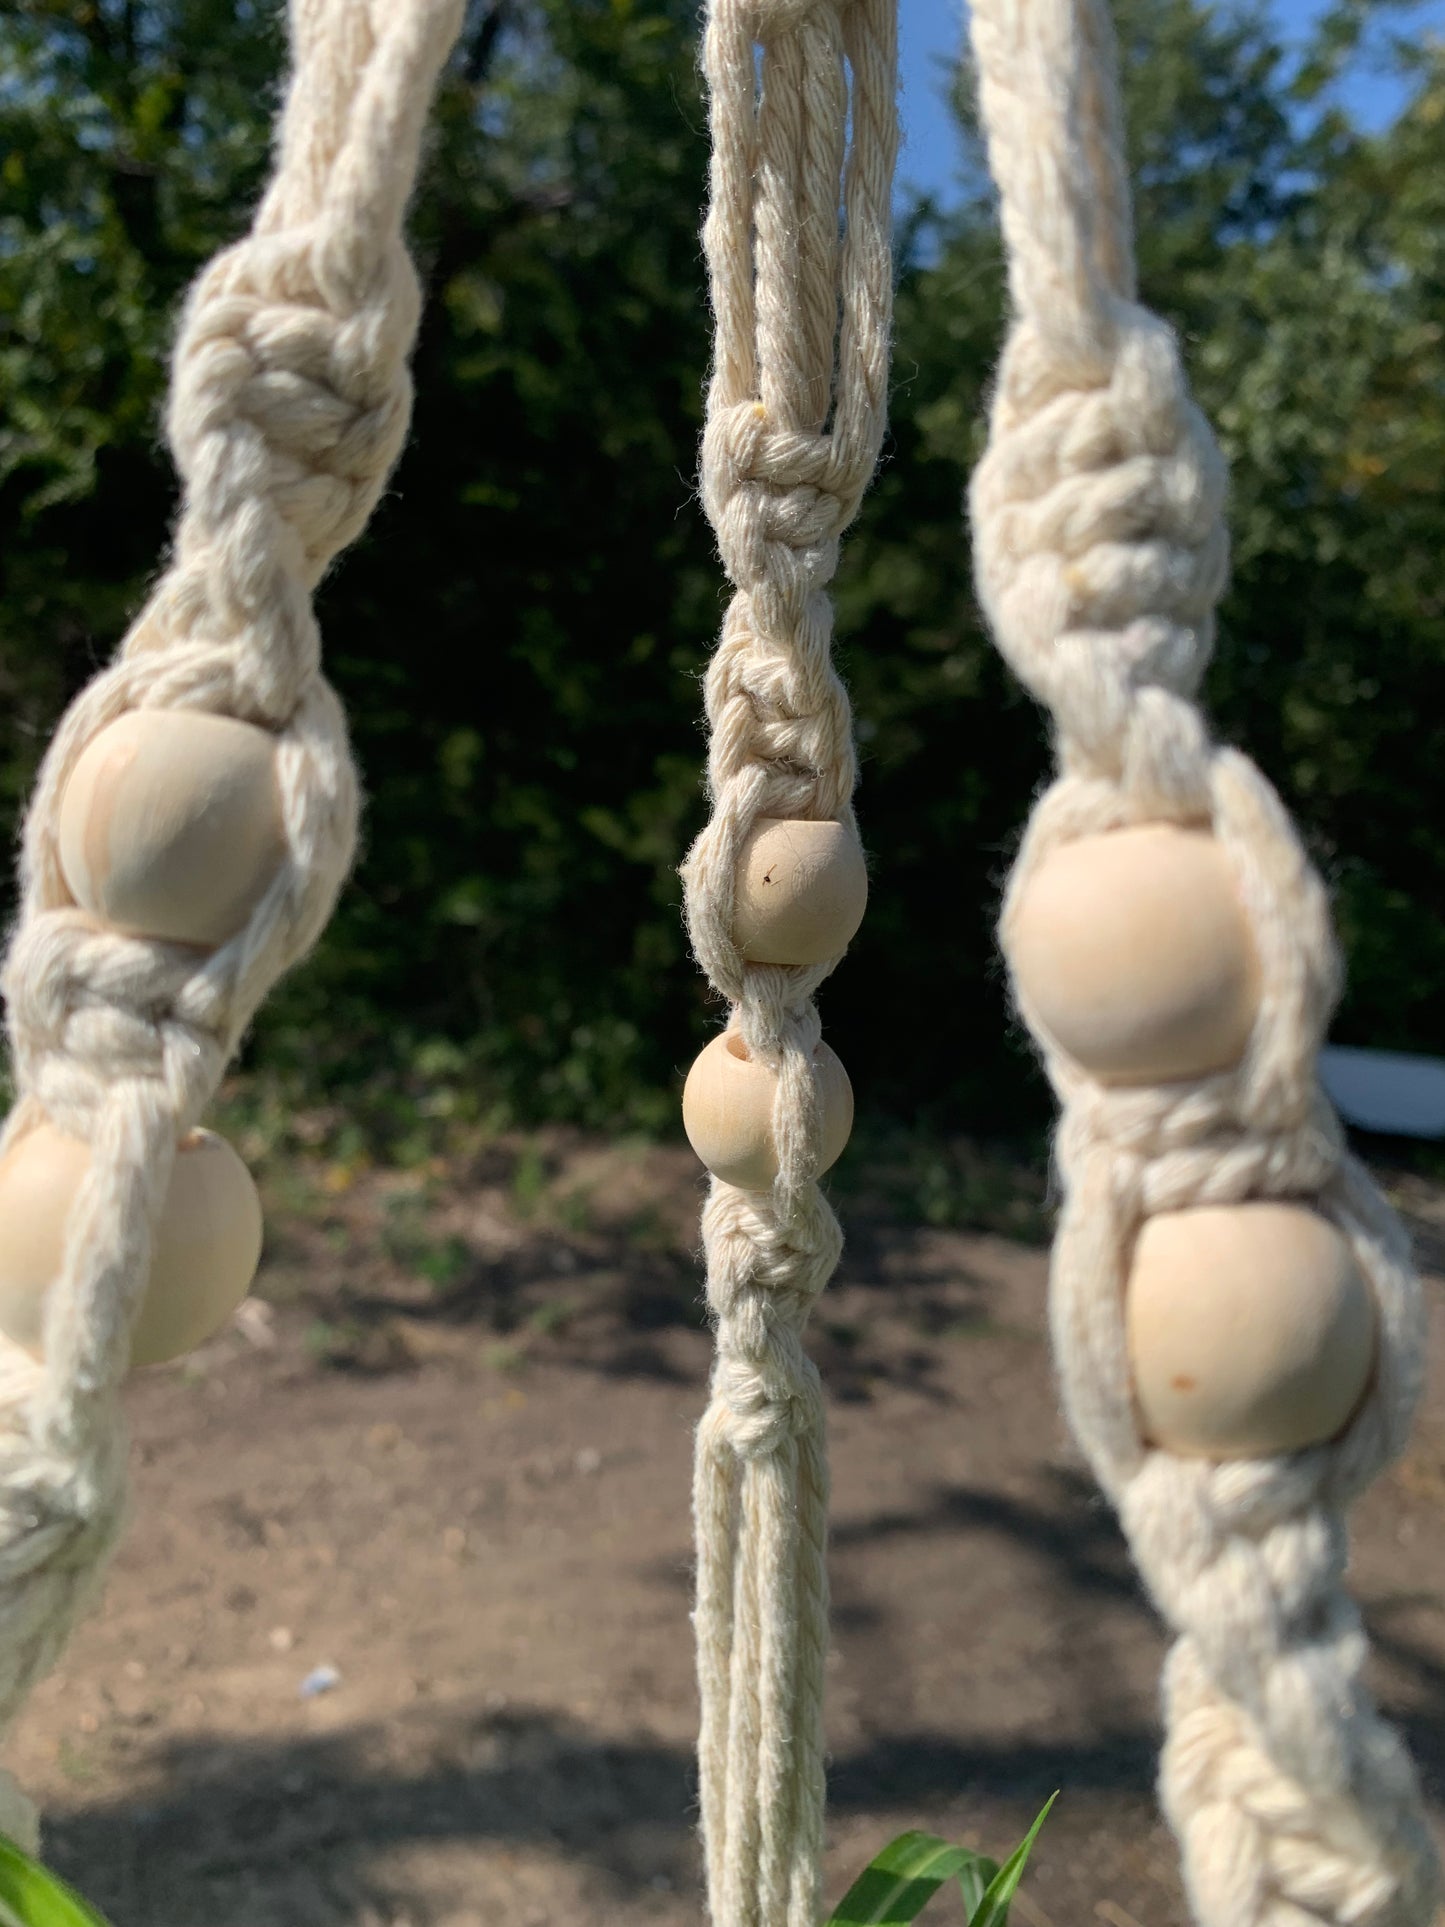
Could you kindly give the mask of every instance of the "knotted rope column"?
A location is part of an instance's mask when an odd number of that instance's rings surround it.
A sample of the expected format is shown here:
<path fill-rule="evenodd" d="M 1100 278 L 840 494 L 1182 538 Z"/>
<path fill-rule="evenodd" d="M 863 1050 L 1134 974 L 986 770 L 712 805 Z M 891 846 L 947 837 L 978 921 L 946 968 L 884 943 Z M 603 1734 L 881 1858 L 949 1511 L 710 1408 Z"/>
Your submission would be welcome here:
<path fill-rule="evenodd" d="M 1366 1640 L 1344 1587 L 1344 1508 L 1402 1447 L 1420 1386 L 1421 1298 L 1397 1223 L 1353 1159 L 1316 1081 L 1316 1056 L 1337 995 L 1338 968 L 1324 893 L 1274 792 L 1244 756 L 1212 745 L 1195 702 L 1227 569 L 1223 462 L 1189 395 L 1172 334 L 1137 303 L 1112 32 L 1104 0 L 973 0 L 972 30 L 991 165 L 1000 190 L 1014 316 L 971 499 L 978 582 L 1000 649 L 1055 722 L 1060 775 L 1038 803 L 1007 893 L 1001 930 L 1018 997 L 1063 1106 L 1057 1149 L 1066 1197 L 1053 1260 L 1051 1318 L 1067 1413 L 1177 1639 L 1167 1667 L 1161 1788 L 1201 1927 L 1426 1927 L 1438 1905 L 1438 1873 L 1411 1762 L 1361 1684 Z M 1205 955 L 1173 938 L 1212 919 Z"/>
<path fill-rule="evenodd" d="M 828 1630 L 826 1555 L 827 1471 L 821 1386 L 801 1339 L 809 1308 L 836 1266 L 842 1236 L 815 1180 L 841 1148 L 852 1113 L 846 1077 L 821 1040 L 813 994 L 839 961 L 861 913 L 865 879 L 850 802 L 856 776 L 848 699 L 831 665 L 831 582 L 841 542 L 874 466 L 885 422 L 892 289 L 891 194 L 896 145 L 896 0 L 711 0 L 703 45 L 713 140 L 711 202 L 704 231 L 716 328 L 703 451 L 703 495 L 734 593 L 707 680 L 712 816 L 684 865 L 689 925 L 698 959 L 731 1008 L 728 1029 L 694 1066 L 685 1103 L 690 1136 L 714 1174 L 702 1224 L 717 1348 L 711 1403 L 698 1432 L 695 1488 L 701 1799 L 711 1917 L 721 1927 L 816 1927 L 824 1800 L 822 1697 Z"/>
<path fill-rule="evenodd" d="M 118 1533 L 124 1458 L 117 1399 L 177 1157 L 261 998 L 322 931 L 353 855 L 358 795 L 340 706 L 323 677 L 310 595 L 333 557 L 362 530 L 404 440 L 411 404 L 406 364 L 420 305 L 401 230 L 433 86 L 460 24 L 461 0 L 293 0 L 293 66 L 274 177 L 249 235 L 206 268 L 189 297 L 174 358 L 168 430 L 185 491 L 172 562 L 111 665 L 81 693 L 57 730 L 28 813 L 22 863 L 23 905 L 3 976 L 18 1096 L 0 1147 L 0 1167 L 39 1132 L 79 1141 L 89 1159 L 65 1221 L 63 1261 L 45 1296 L 41 1357 L 0 1339 L 0 1723 L 7 1723 L 61 1648 Z M 126 880 L 67 867 L 62 830 L 78 764 L 123 719 L 138 727 L 97 776 L 121 800 L 167 773 L 155 760 L 201 743 L 172 802 L 195 836 L 215 838 L 206 885 L 236 851 L 225 816 L 211 831 L 197 772 L 218 742 L 258 754 L 277 817 L 275 856 L 240 924 L 220 942 L 188 928 L 185 895 L 173 909 L 191 941 L 162 940 L 97 911 L 105 892 L 175 884 L 140 867 Z M 0 1829 L 33 1838 L 33 1821 L 17 1798 L 0 1811 Z M 94 799 L 79 847 L 109 863 Z"/>

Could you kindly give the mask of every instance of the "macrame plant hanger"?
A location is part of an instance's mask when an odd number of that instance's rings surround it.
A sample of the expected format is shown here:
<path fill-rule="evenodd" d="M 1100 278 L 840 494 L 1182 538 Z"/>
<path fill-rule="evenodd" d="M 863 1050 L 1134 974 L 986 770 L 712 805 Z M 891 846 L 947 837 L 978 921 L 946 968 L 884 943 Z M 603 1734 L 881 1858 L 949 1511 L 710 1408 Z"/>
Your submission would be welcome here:
<path fill-rule="evenodd" d="M 1422 1301 L 1397 1222 L 1355 1160 L 1318 1085 L 1315 1059 L 1337 995 L 1338 968 L 1324 892 L 1275 793 L 1245 756 L 1212 744 L 1195 700 L 1227 571 L 1224 467 L 1207 424 L 1190 399 L 1172 333 L 1137 302 L 1115 51 L 1106 0 L 972 0 L 972 36 L 990 164 L 1000 192 L 1013 316 L 971 501 L 978 587 L 1001 652 L 1052 717 L 1060 773 L 1037 803 L 1006 895 L 1001 932 L 1018 1000 L 1062 1105 L 1056 1152 L 1066 1195 L 1051 1268 L 1052 1329 L 1067 1413 L 1176 1641 L 1167 1665 L 1161 1790 L 1200 1927 L 1430 1927 L 1440 1897 L 1436 1862 L 1411 1761 L 1363 1688 L 1366 1638 L 1343 1584 L 1346 1507 L 1403 1446 L 1422 1377 Z"/>
<path fill-rule="evenodd" d="M 420 304 L 401 229 L 433 86 L 461 24 L 462 0 L 292 0 L 292 68 L 273 177 L 248 236 L 210 263 L 189 295 L 174 356 L 167 431 L 185 489 L 172 560 L 113 662 L 75 699 L 50 747 L 26 818 L 21 907 L 3 976 L 18 1097 L 0 1147 L 0 1726 L 54 1661 L 96 1583 L 119 1530 L 125 1467 L 117 1392 L 133 1355 L 165 1356 L 196 1340 L 195 1317 L 219 1323 L 248 1286 L 260 1246 L 259 1208 L 248 1176 L 228 1146 L 193 1132 L 257 1006 L 271 986 L 320 936 L 353 855 L 358 797 L 341 708 L 323 676 L 311 596 L 332 558 L 363 529 L 404 441 L 412 399 L 406 365 Z M 35 1812 L 7 1775 L 0 1787 L 0 1831 L 34 1847 Z"/>
<path fill-rule="evenodd" d="M 711 200 L 704 231 L 716 335 L 702 459 L 702 494 L 734 592 L 706 682 L 712 815 L 684 865 L 689 926 L 698 959 L 730 1009 L 727 1028 L 693 1065 L 683 1103 L 689 1136 L 712 1177 L 702 1225 L 717 1350 L 710 1405 L 698 1431 L 695 1482 L 701 1806 L 710 1914 L 717 1927 L 817 1927 L 824 1802 L 822 1699 L 829 1628 L 826 1568 L 827 1468 L 819 1374 L 802 1347 L 803 1324 L 838 1260 L 841 1233 L 816 1181 L 844 1146 L 853 1110 L 846 1075 L 821 1038 L 813 995 L 840 959 L 862 916 L 867 879 L 850 804 L 856 774 L 849 704 L 831 663 L 831 582 L 841 541 L 873 470 L 885 423 L 892 296 L 891 199 L 896 143 L 896 0 L 711 0 L 702 55 L 711 104 Z"/>

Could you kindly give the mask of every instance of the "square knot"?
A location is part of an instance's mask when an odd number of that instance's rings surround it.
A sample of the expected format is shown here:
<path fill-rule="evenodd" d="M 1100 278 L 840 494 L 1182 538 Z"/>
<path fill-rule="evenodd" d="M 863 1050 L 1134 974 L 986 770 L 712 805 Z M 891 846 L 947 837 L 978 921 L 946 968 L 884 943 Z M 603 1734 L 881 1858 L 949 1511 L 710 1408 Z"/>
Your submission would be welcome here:
<path fill-rule="evenodd" d="M 762 1459 L 778 1452 L 791 1438 L 820 1434 L 823 1424 L 823 1402 L 818 1370 L 802 1351 L 770 1352 L 758 1358 L 719 1357 L 713 1386 L 721 1432 L 740 1460 Z"/>
<path fill-rule="evenodd" d="M 1086 684 L 1100 673 L 1082 662 L 1056 660 L 1057 638 L 1077 633 L 1095 654 L 1105 642 L 1118 663 L 1114 675 L 1192 695 L 1212 646 L 1213 612 L 1227 578 L 1226 469 L 1209 425 L 1189 396 L 1173 335 L 1144 310 L 1124 308 L 1111 364 L 1105 370 L 1078 369 L 1029 326 L 1018 327 L 1006 351 L 987 452 L 975 473 L 970 496 L 981 595 L 1006 655 L 1027 685 L 1052 708 L 1090 700 Z"/>
<path fill-rule="evenodd" d="M 703 453 L 704 501 L 731 565 L 730 542 L 746 555 L 748 543 L 780 543 L 795 549 L 826 547 L 835 542 L 855 510 L 868 470 L 843 457 L 833 437 L 825 432 L 772 424 L 762 401 L 753 400 L 714 410 L 705 431 Z"/>

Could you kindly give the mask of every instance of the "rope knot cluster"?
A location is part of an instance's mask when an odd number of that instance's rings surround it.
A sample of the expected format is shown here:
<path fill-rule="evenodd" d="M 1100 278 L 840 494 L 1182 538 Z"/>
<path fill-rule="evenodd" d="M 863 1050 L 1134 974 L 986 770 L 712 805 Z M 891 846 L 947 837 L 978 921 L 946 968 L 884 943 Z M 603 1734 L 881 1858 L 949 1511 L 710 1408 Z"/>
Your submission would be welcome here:
<path fill-rule="evenodd" d="M 722 1439 L 742 1463 L 773 1457 L 789 1442 L 813 1432 L 822 1418 L 822 1390 L 817 1368 L 801 1349 L 801 1334 L 791 1334 L 795 1356 L 784 1363 L 774 1354 L 751 1361 L 738 1355 L 720 1362 L 714 1387 L 720 1404 L 717 1426 Z"/>
<path fill-rule="evenodd" d="M 1005 352 L 992 413 L 989 449 L 975 472 L 971 493 L 979 590 L 1000 646 L 1021 679 L 1055 716 L 1065 767 L 1116 780 L 1183 815 L 1202 807 L 1207 746 L 1190 703 L 1212 652 L 1215 605 L 1227 578 L 1226 470 L 1210 429 L 1188 392 L 1175 340 L 1164 324 L 1132 303 L 1112 302 L 1114 357 L 1106 366 L 1082 365 L 1034 324 L 1020 323 Z"/>
<path fill-rule="evenodd" d="M 704 434 L 704 504 L 715 526 L 729 575 L 740 585 L 767 578 L 773 545 L 814 554 L 814 567 L 831 575 L 839 537 L 855 513 L 872 466 L 861 466 L 855 454 L 822 429 L 770 424 L 765 404 L 756 400 L 719 408 L 711 415 Z"/>
<path fill-rule="evenodd" d="M 246 473 L 236 479 L 248 492 L 270 500 L 300 548 L 294 566 L 313 587 L 331 557 L 360 534 L 404 438 L 410 412 L 410 383 L 393 372 L 398 353 L 413 337 L 419 310 L 418 282 L 402 247 L 389 248 L 359 289 L 327 267 L 328 227 L 315 223 L 249 238 L 213 262 L 193 294 L 184 358 L 178 362 L 170 409 L 171 436 L 179 464 L 192 474 L 206 461 L 208 437 L 225 436 L 234 465 L 237 428 L 247 430 Z"/>
<path fill-rule="evenodd" d="M 815 1183 L 804 1182 L 795 1209 L 781 1216 L 772 1200 L 719 1184 L 704 1209 L 703 1234 L 709 1257 L 708 1300 L 715 1319 L 718 1351 L 713 1385 L 717 1434 L 744 1461 L 776 1453 L 790 1438 L 816 1433 L 823 1423 L 822 1392 L 817 1369 L 803 1348 L 803 1334 L 813 1304 L 825 1289 L 842 1253 L 842 1231 Z"/>
<path fill-rule="evenodd" d="M 80 912 L 59 910 L 35 918 L 18 931 L 6 962 L 4 981 L 20 1081 L 50 1120 L 67 1134 L 88 1139 L 105 1105 L 110 1080 L 153 1080 L 183 1133 L 195 1122 L 221 1075 L 230 1034 L 214 976 L 197 968 L 194 952 L 100 930 Z M 104 1066 L 109 1078 L 103 1083 L 97 1069 Z"/>
<path fill-rule="evenodd" d="M 216 259 L 192 288 L 174 354 L 168 429 L 185 491 L 172 562 L 111 665 L 76 698 L 50 745 L 28 813 L 22 866 L 23 906 L 3 970 L 18 1095 L 0 1151 L 44 1122 L 89 1144 L 88 1174 L 69 1217 L 64 1268 L 47 1295 L 44 1364 L 0 1344 L 0 1725 L 54 1659 L 88 1598 L 118 1532 L 125 1460 L 115 1398 L 179 1139 L 200 1119 L 246 1026 L 275 979 L 311 947 L 327 920 L 354 850 L 358 794 L 340 705 L 323 678 L 310 593 L 334 555 L 361 530 L 403 441 L 411 403 L 406 361 L 418 316 L 418 289 L 401 231 L 433 85 L 461 24 L 461 0 L 292 0 L 293 69 L 275 174 L 249 236 Z M 134 709 L 230 716 L 271 730 L 286 853 L 244 929 L 214 952 L 129 936 L 94 923 L 74 908 L 58 855 L 61 800 L 82 752 L 107 725 Z"/>
<path fill-rule="evenodd" d="M 1210 831 L 1232 872 L 1261 975 L 1253 1033 L 1233 1069 L 1193 1080 L 1107 1089 L 1061 1051 L 1019 993 L 1063 1108 L 1056 1148 L 1066 1196 L 1052 1262 L 1051 1315 L 1066 1412 L 1099 1480 L 1118 1508 L 1140 1570 L 1178 1637 L 1166 1674 L 1162 1800 L 1183 1848 L 1191 1900 L 1203 1927 L 1429 1927 L 1440 1891 L 1437 1865 L 1410 1759 L 1365 1694 L 1360 1618 L 1344 1591 L 1344 1508 L 1402 1447 L 1420 1387 L 1423 1310 L 1401 1231 L 1377 1191 L 1345 1150 L 1339 1124 L 1318 1086 L 1316 1062 L 1341 978 L 1325 893 L 1277 796 L 1247 758 L 1213 743 L 1193 699 L 1208 660 L 1227 563 L 1224 467 L 1208 426 L 1190 398 L 1173 335 L 1137 304 L 1114 46 L 1106 0 L 974 0 L 971 23 L 991 165 L 1000 190 L 1014 317 L 970 501 L 980 593 L 1002 653 L 1053 716 L 1061 774 L 1036 805 L 1003 906 L 1004 934 L 1047 855 L 1075 839 L 1163 820 Z M 1263 1198 L 1300 1202 L 1335 1225 L 1370 1290 L 1377 1326 L 1374 1382 L 1341 1437 L 1306 1452 L 1249 1462 L 1210 1463 L 1157 1450 L 1139 1434 L 1123 1320 L 1135 1239 L 1151 1215 Z"/>
<path fill-rule="evenodd" d="M 813 997 L 837 961 L 795 966 L 748 963 L 733 938 L 737 872 L 745 842 L 760 817 L 850 822 L 856 769 L 848 699 L 832 663 L 830 585 L 840 545 L 877 458 L 886 410 L 892 277 L 889 237 L 896 126 L 896 0 L 710 0 L 704 43 L 714 149 L 705 234 L 716 328 L 700 488 L 734 592 L 706 682 L 712 816 L 683 865 L 693 947 L 749 1056 L 773 1073 L 771 1137 L 778 1173 L 770 1192 L 742 1191 L 714 1177 L 702 1222 L 717 1348 L 710 1406 L 698 1432 L 695 1486 L 701 1795 L 711 1917 L 717 1927 L 816 1927 L 824 1803 L 821 1691 L 829 1631 L 825 1557 L 827 1480 L 822 1387 L 802 1343 L 809 1310 L 837 1265 L 842 1233 L 817 1184 L 821 1126 L 814 1063 L 821 1030 Z"/>

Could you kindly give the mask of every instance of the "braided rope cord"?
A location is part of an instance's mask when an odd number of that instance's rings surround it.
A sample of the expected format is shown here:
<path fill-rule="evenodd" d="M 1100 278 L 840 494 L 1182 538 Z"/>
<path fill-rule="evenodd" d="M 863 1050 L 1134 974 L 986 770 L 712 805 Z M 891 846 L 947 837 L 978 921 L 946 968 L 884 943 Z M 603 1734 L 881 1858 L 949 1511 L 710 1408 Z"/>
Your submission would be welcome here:
<path fill-rule="evenodd" d="M 1420 1388 L 1424 1314 L 1401 1231 L 1371 1182 L 1349 1155 L 1317 1081 L 1316 1058 L 1337 994 L 1339 970 L 1324 892 L 1274 791 L 1244 756 L 1211 743 L 1193 698 L 1212 647 L 1215 605 L 1226 581 L 1225 470 L 1209 427 L 1189 396 L 1173 334 L 1137 302 L 1114 38 L 1105 0 L 973 0 L 972 34 L 990 162 L 1000 193 L 1014 315 L 992 403 L 989 446 L 971 484 L 971 511 L 980 594 L 1002 653 L 1054 720 L 1060 774 L 1036 805 L 1004 903 L 1003 934 L 1045 856 L 1074 837 L 1151 820 L 1210 826 L 1232 866 L 1262 966 L 1263 996 L 1244 1060 L 1228 1074 L 1152 1088 L 1103 1088 L 1058 1052 L 1019 996 L 1063 1108 L 1056 1148 L 1066 1196 L 1051 1269 L 1052 1325 L 1066 1411 L 1099 1480 L 1119 1510 L 1139 1569 L 1177 1636 L 1166 1670 L 1161 1798 L 1181 1844 L 1192 1905 L 1203 1927 L 1425 1927 L 1438 1906 L 1438 1872 L 1412 1764 L 1361 1683 L 1367 1641 L 1343 1585 L 1346 1506 L 1402 1448 Z M 1138 1433 L 1125 1346 L 1124 1291 L 1135 1233 L 1150 1213 L 1254 1198 L 1305 1200 L 1343 1232 L 1375 1298 L 1379 1350 L 1373 1387 L 1344 1434 L 1329 1445 L 1266 1460 L 1208 1463 L 1149 1448 Z"/>
<path fill-rule="evenodd" d="M 89 1172 L 68 1225 L 64 1271 L 47 1296 L 43 1365 L 0 1341 L 0 1725 L 53 1662 L 97 1581 L 119 1529 L 125 1465 L 117 1396 L 178 1140 L 196 1124 L 253 1013 L 270 987 L 320 936 L 353 856 L 359 800 L 341 707 L 323 677 L 311 595 L 332 558 L 361 532 L 404 441 L 412 401 L 407 365 L 420 301 L 401 231 L 434 84 L 460 25 L 461 0 L 292 0 L 293 65 L 273 178 L 249 234 L 206 267 L 188 297 L 174 357 L 167 429 L 185 491 L 171 562 L 111 665 L 83 690 L 62 721 L 44 762 L 24 829 L 21 912 L 3 972 L 18 1096 L 0 1149 L 46 1121 L 91 1145 Z M 58 818 L 66 783 L 84 747 L 114 718 L 139 708 L 235 716 L 274 732 L 286 845 L 282 866 L 243 930 L 211 953 L 103 929 L 74 907 L 58 862 Z M 33 1838 L 34 1823 L 16 1794 L 13 1829 Z"/>
<path fill-rule="evenodd" d="M 841 1231 L 817 1184 L 820 1115 L 811 1061 L 821 1032 L 813 995 L 839 960 L 795 968 L 744 963 L 732 935 L 738 851 L 758 817 L 852 820 L 855 763 L 848 698 L 831 664 L 831 582 L 840 545 L 877 460 L 885 422 L 892 301 L 891 196 L 896 144 L 896 0 L 711 0 L 703 45 L 713 141 L 710 205 L 704 230 L 716 329 L 704 441 L 701 490 L 734 592 L 706 681 L 712 816 L 684 864 L 689 925 L 696 953 L 750 1054 L 778 1072 L 772 1124 L 780 1170 L 771 1194 L 740 1190 L 714 1177 L 703 1217 L 708 1296 L 717 1334 L 711 1402 L 698 1431 L 695 1482 L 701 1805 L 711 1917 L 721 1927 L 813 1927 L 818 1917 L 824 1800 L 822 1697 L 828 1630 L 826 1555 L 828 1482 L 821 1383 L 801 1340 L 808 1313 L 840 1256 Z"/>

